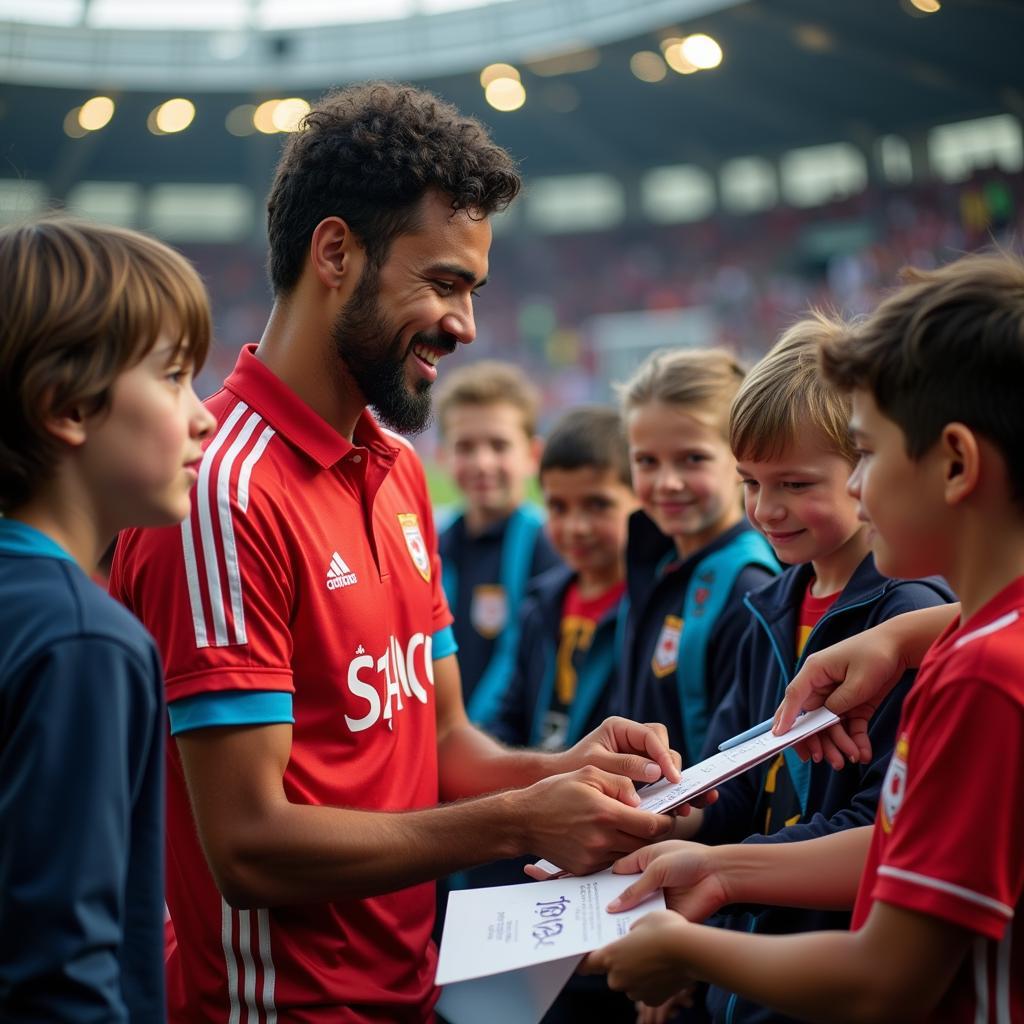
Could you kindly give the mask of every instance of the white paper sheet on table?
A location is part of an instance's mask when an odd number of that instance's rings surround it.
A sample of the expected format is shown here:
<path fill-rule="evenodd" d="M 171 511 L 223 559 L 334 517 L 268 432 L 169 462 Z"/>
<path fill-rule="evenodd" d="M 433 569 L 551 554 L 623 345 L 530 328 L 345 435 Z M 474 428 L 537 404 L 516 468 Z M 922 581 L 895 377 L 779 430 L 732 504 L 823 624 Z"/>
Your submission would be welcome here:
<path fill-rule="evenodd" d="M 659 813 L 667 812 L 700 796 L 719 785 L 772 757 L 793 744 L 839 721 L 838 716 L 822 707 L 801 716 L 787 733 L 777 736 L 769 731 L 726 750 L 682 771 L 679 783 L 671 783 L 665 778 L 642 790 L 639 808 Z M 539 860 L 535 866 L 551 874 L 560 874 L 563 870 L 547 860 Z"/>
<path fill-rule="evenodd" d="M 435 981 L 443 988 L 437 1010 L 453 1024 L 538 1024 L 584 955 L 625 934 L 635 920 L 651 911 L 665 908 L 663 893 L 656 893 L 633 910 L 611 915 L 604 908 L 637 877 L 614 874 L 609 870 L 586 877 L 569 877 L 516 885 L 450 892 Z"/>

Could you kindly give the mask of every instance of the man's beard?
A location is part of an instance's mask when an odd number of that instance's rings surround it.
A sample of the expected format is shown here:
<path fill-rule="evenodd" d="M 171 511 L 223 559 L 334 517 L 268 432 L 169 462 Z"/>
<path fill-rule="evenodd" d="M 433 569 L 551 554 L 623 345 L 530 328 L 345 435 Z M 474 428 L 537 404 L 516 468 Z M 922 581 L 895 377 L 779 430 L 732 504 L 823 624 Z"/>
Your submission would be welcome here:
<path fill-rule="evenodd" d="M 453 352 L 457 341 L 450 335 L 439 332 L 430 334 L 418 333 L 407 346 L 403 345 L 400 334 L 395 332 L 379 307 L 379 275 L 377 269 L 368 264 L 352 297 L 340 312 L 331 330 L 336 355 L 345 365 L 368 405 L 372 406 L 382 424 L 400 433 L 415 434 L 425 429 L 431 418 L 430 380 L 420 379 L 411 392 L 406 380 L 405 361 L 412 346 L 421 342 Z"/>

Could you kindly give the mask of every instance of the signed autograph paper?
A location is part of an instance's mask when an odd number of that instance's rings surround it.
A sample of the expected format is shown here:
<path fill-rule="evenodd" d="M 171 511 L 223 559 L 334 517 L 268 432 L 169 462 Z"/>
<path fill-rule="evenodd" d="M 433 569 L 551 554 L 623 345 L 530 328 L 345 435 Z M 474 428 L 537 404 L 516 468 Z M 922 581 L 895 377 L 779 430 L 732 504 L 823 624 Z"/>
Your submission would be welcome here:
<path fill-rule="evenodd" d="M 649 912 L 666 907 L 660 891 L 632 910 L 610 915 L 604 908 L 637 877 L 613 874 L 610 870 L 585 877 L 567 877 L 523 884 L 450 892 L 435 982 L 444 988 L 437 1009 L 453 1024 L 475 1024 L 484 1019 L 490 1024 L 537 1024 L 577 966 L 583 955 L 624 935 L 635 921 Z"/>

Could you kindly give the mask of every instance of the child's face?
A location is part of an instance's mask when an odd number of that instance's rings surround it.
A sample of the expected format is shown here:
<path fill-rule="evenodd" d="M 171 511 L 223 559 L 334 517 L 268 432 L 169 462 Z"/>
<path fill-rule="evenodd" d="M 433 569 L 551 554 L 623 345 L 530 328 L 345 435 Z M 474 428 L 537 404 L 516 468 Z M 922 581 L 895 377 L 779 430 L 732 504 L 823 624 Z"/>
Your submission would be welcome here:
<path fill-rule="evenodd" d="M 926 454 L 919 462 L 907 456 L 904 435 L 900 427 L 880 411 L 870 393 L 861 390 L 853 392 L 851 430 L 861 457 L 848 481 L 849 493 L 858 502 L 862 519 L 868 524 L 870 541 L 879 571 L 889 576 L 912 578 L 947 571 L 943 553 L 948 546 L 949 531 L 943 514 L 946 506 L 942 496 L 943 474 L 935 459 Z"/>
<path fill-rule="evenodd" d="M 827 559 L 851 541 L 862 527 L 856 502 L 847 491 L 846 483 L 850 473 L 850 464 L 843 456 L 829 449 L 826 437 L 814 428 L 806 428 L 774 460 L 740 460 L 737 467 L 743 483 L 745 508 L 749 521 L 765 535 L 780 560 L 791 565 Z"/>
<path fill-rule="evenodd" d="M 174 356 L 175 344 L 163 333 L 148 354 L 138 363 L 121 373 L 114 381 L 109 411 L 96 415 L 81 451 L 85 476 L 111 520 L 103 525 L 117 530 L 132 525 L 167 525 L 184 519 L 191 511 L 190 492 L 197 479 L 203 439 L 213 431 L 216 421 L 197 398 L 192 385 L 191 362 Z"/>
<path fill-rule="evenodd" d="M 728 445 L 710 414 L 658 402 L 652 402 L 633 409 L 627 418 L 633 485 L 640 506 L 663 533 L 673 539 L 681 553 L 703 547 L 739 519 L 739 500 L 735 461 Z"/>
<path fill-rule="evenodd" d="M 553 546 L 565 563 L 577 573 L 594 578 L 616 578 L 621 575 L 628 529 L 628 518 L 636 506 L 635 496 L 612 469 L 581 466 L 575 469 L 549 468 L 542 473 L 541 484 L 548 515 L 547 530 Z"/>
<path fill-rule="evenodd" d="M 522 411 L 510 404 L 503 402 L 484 406 L 457 406 L 446 411 L 444 423 L 444 454 L 447 467 L 465 498 L 469 511 L 486 520 L 497 520 L 509 514 L 525 499 L 527 481 L 537 472 L 537 443 L 525 432 Z"/>

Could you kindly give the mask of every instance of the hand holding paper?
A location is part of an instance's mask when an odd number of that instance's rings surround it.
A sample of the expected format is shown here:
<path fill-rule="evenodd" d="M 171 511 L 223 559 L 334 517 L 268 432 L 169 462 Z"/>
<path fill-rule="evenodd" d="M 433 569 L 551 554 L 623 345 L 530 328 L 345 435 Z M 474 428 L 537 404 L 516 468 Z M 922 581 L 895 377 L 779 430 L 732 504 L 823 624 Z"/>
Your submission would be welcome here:
<path fill-rule="evenodd" d="M 822 707 L 802 716 L 787 733 L 777 736 L 770 732 L 763 733 L 713 756 L 684 770 L 677 783 L 664 779 L 644 789 L 640 795 L 639 809 L 663 814 L 706 793 L 720 784 L 769 759 L 786 748 L 837 722 L 839 717 Z M 537 862 L 534 867 L 550 874 L 560 874 L 564 869 L 549 860 Z M 567 864 L 564 870 L 572 870 Z"/>

